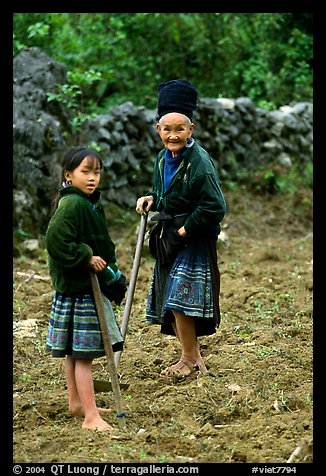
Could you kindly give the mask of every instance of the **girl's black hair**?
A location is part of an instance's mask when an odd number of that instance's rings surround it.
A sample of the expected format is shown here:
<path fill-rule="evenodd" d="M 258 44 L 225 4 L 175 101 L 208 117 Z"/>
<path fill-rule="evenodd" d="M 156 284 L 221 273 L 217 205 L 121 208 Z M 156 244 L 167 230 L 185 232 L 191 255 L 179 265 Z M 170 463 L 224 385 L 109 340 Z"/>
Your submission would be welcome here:
<path fill-rule="evenodd" d="M 64 153 L 61 164 L 62 168 L 61 184 L 66 184 L 65 175 L 67 171 L 71 172 L 78 167 L 85 158 L 89 157 L 92 165 L 96 162 L 98 162 L 102 170 L 103 164 L 99 156 L 95 151 L 83 146 L 77 146 L 69 149 Z M 57 207 L 58 202 L 60 198 L 60 191 L 55 196 L 52 202 L 51 207 L 51 215 L 53 214 Z"/>

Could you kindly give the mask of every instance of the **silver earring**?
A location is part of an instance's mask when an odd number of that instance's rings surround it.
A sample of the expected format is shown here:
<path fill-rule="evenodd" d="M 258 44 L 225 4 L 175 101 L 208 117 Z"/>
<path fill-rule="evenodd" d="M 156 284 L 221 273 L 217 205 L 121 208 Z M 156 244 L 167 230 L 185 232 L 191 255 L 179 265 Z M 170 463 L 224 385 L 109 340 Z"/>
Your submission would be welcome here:
<path fill-rule="evenodd" d="M 62 183 L 62 187 L 65 188 L 69 188 L 67 187 L 71 186 L 72 182 L 69 180 L 65 179 Z"/>
<path fill-rule="evenodd" d="M 188 137 L 186 142 L 185 147 L 189 148 L 193 145 L 194 141 L 194 140 L 191 136 L 189 139 Z"/>

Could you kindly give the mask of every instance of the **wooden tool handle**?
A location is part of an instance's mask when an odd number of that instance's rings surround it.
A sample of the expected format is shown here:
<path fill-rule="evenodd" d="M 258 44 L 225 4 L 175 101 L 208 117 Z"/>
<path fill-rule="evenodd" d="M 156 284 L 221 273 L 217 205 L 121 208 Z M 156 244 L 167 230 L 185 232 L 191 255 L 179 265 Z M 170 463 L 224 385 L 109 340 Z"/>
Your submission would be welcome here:
<path fill-rule="evenodd" d="M 111 380 L 112 388 L 113 393 L 117 409 L 118 424 L 121 429 L 126 425 L 125 420 L 125 414 L 123 409 L 121 393 L 118 378 L 116 366 L 114 360 L 114 354 L 110 340 L 109 330 L 107 326 L 101 292 L 97 276 L 92 270 L 91 275 L 91 283 L 100 327 L 107 361 L 108 368 Z"/>

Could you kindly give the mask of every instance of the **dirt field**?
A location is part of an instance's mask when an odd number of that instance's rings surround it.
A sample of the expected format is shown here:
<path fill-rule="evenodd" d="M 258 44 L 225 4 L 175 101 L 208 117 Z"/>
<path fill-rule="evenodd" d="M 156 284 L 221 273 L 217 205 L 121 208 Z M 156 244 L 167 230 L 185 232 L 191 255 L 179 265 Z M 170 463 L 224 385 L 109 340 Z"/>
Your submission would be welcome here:
<path fill-rule="evenodd" d="M 37 257 L 21 257 L 14 260 L 14 413 L 13 418 L 14 462 L 105 463 L 286 463 L 297 446 L 302 447 L 293 462 L 312 462 L 313 403 L 312 398 L 312 248 L 311 192 L 303 191 L 291 197 L 271 196 L 260 197 L 246 193 L 230 193 L 226 195 L 229 211 L 222 225 L 229 240 L 219 244 L 219 259 L 221 276 L 221 326 L 215 335 L 199 339 L 209 371 L 207 375 L 181 383 L 167 382 L 160 377 L 160 370 L 178 360 L 179 346 L 175 338 L 163 336 L 158 326 L 149 326 L 144 323 L 144 311 L 153 265 L 145 241 L 125 347 L 119 366 L 120 382 L 129 386 L 121 389 L 126 413 L 126 428 L 122 429 L 117 425 L 115 404 L 112 391 L 97 393 L 98 405 L 113 408 L 106 418 L 114 428 L 112 435 L 81 429 L 82 419 L 69 417 L 62 360 L 51 358 L 45 351 L 45 339 L 52 295 L 44 251 Z M 137 237 L 138 216 L 133 211 L 111 227 L 111 233 L 116 243 L 119 266 L 130 277 Z M 109 381 L 105 357 L 94 362 L 94 378 Z M 121 319 L 124 301 L 120 309 L 116 308 L 117 317 Z"/>

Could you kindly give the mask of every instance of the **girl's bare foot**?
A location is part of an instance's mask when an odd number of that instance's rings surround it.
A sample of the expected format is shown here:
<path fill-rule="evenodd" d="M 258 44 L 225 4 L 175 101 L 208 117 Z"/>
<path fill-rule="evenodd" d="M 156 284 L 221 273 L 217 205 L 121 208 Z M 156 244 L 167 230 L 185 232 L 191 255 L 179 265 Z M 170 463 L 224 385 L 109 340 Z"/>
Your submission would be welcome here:
<path fill-rule="evenodd" d="M 70 415 L 76 417 L 83 417 L 85 416 L 84 411 L 82 406 L 77 406 L 75 407 L 70 407 L 69 410 Z"/>
<path fill-rule="evenodd" d="M 70 412 L 71 416 L 78 417 L 84 417 L 85 415 L 85 413 L 83 407 L 79 406 L 81 407 L 75 407 L 74 409 L 70 408 Z M 100 414 L 103 414 L 112 412 L 112 409 L 110 408 L 106 408 L 98 407 L 98 410 Z"/>
<path fill-rule="evenodd" d="M 113 431 L 113 427 L 106 422 L 100 417 L 99 417 L 89 421 L 84 421 L 82 427 L 83 429 L 87 429 L 96 430 L 100 432 Z"/>

